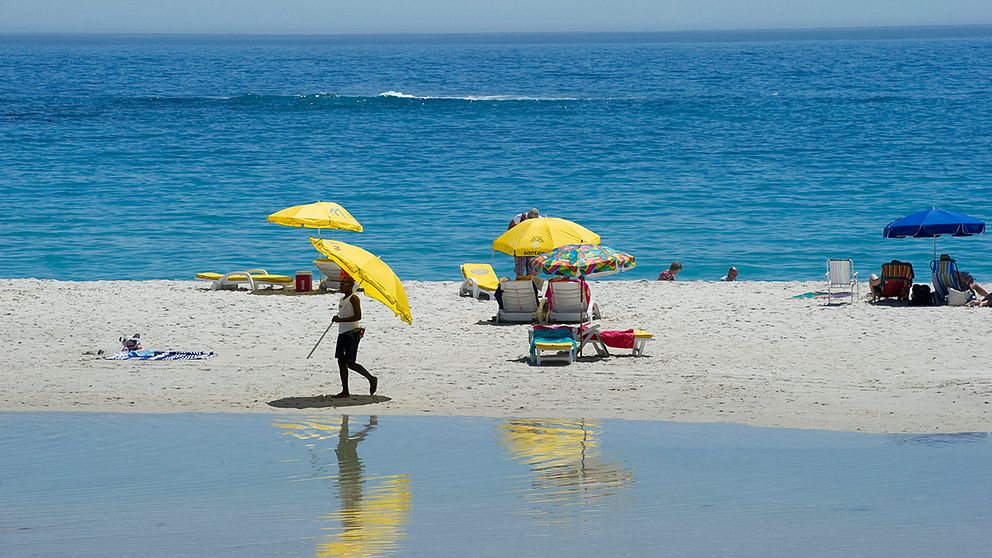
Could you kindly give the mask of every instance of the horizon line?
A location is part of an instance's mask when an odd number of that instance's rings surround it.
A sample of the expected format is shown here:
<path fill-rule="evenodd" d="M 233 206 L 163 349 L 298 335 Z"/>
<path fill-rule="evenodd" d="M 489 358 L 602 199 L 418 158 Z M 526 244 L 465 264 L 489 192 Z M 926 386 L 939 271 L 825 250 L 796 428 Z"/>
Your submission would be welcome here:
<path fill-rule="evenodd" d="M 298 33 L 288 32 L 184 32 L 180 31 L 146 32 L 113 31 L 105 32 L 75 31 L 0 31 L 0 36 L 59 36 L 180 37 L 267 37 L 276 38 L 299 37 L 461 37 L 514 36 L 569 36 L 582 35 L 586 36 L 609 35 L 685 35 L 708 34 L 786 34 L 810 32 L 828 33 L 922 31 L 985 30 L 992 32 L 992 22 L 985 23 L 914 25 L 823 27 L 767 27 L 745 28 L 708 28 L 677 30 L 619 30 L 525 31 L 439 31 L 357 32 Z"/>

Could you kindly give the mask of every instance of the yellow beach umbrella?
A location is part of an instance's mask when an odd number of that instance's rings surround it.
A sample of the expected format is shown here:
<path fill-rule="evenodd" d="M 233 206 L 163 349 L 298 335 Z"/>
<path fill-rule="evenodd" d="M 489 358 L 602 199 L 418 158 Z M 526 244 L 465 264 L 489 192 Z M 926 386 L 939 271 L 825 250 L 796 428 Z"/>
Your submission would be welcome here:
<path fill-rule="evenodd" d="M 321 229 L 326 228 L 362 232 L 363 227 L 347 210 L 337 203 L 317 201 L 318 202 L 290 207 L 269 215 L 267 220 L 272 223 L 286 226 L 312 228 Z"/>
<path fill-rule="evenodd" d="M 525 220 L 499 236 L 493 243 L 493 249 L 512 256 L 536 256 L 547 252 L 559 247 L 572 244 L 600 244 L 600 236 L 574 222 L 558 218 L 534 218 Z"/>
<path fill-rule="evenodd" d="M 319 252 L 336 263 L 362 287 L 367 295 L 383 303 L 408 324 L 412 324 L 412 315 L 404 288 L 399 278 L 386 263 L 373 254 L 361 248 L 339 241 L 310 237 L 310 241 Z"/>

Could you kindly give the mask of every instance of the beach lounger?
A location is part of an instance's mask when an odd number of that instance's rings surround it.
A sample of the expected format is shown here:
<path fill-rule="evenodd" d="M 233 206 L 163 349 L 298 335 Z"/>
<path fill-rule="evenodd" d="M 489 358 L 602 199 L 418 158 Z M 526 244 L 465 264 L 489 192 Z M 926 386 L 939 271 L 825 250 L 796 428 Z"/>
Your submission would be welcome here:
<path fill-rule="evenodd" d="M 564 362 L 569 364 L 575 361 L 576 351 L 578 344 L 577 333 L 575 328 L 564 326 L 539 326 L 532 327 L 529 331 L 530 359 L 531 364 L 540 365 L 545 362 L 552 361 Z"/>
<path fill-rule="evenodd" d="M 879 286 L 872 289 L 872 301 L 876 302 L 885 298 L 896 298 L 897 300 L 908 301 L 915 276 L 911 263 L 894 260 L 882 265 L 880 277 L 881 282 Z"/>
<path fill-rule="evenodd" d="M 499 286 L 500 281 L 491 265 L 489 264 L 469 264 L 461 265 L 461 271 L 463 275 L 464 279 L 459 289 L 459 296 L 470 296 L 479 300 L 484 299 L 491 299 L 494 293 Z"/>
<path fill-rule="evenodd" d="M 340 266 L 332 260 L 325 258 L 319 258 L 312 261 L 324 277 L 317 288 L 337 293 L 340 289 L 340 283 L 341 279 L 345 274 Z"/>
<path fill-rule="evenodd" d="M 826 300 L 829 305 L 834 298 L 832 293 L 837 292 L 850 293 L 852 297 L 852 302 L 858 300 L 859 289 L 859 285 L 857 277 L 858 273 L 853 271 L 854 263 L 852 259 L 829 259 L 826 264 L 827 268 L 826 276 L 828 296 Z"/>
<path fill-rule="evenodd" d="M 295 278 L 283 275 L 269 274 L 265 269 L 251 269 L 243 271 L 222 274 L 210 272 L 196 273 L 195 278 L 211 282 L 211 289 L 236 290 L 243 284 L 247 284 L 252 292 L 256 292 L 263 287 L 282 286 L 283 288 L 295 284 Z"/>
<path fill-rule="evenodd" d="M 533 282 L 529 280 L 508 280 L 500 283 L 499 287 L 500 295 L 500 307 L 496 317 L 497 322 L 531 323 L 539 320 L 543 307 L 538 297 L 537 291 Z"/>
<path fill-rule="evenodd" d="M 580 343 L 578 351 L 579 356 L 587 344 L 593 346 L 599 356 L 609 356 L 608 348 L 623 349 L 631 349 L 634 356 L 643 356 L 647 342 L 653 339 L 654 335 L 647 331 L 638 329 L 618 330 L 601 330 L 599 325 L 584 324 L 580 329 L 579 337 Z"/>
<path fill-rule="evenodd" d="M 602 318 L 597 304 L 591 300 L 591 295 L 587 301 L 586 291 L 583 287 L 583 281 L 548 281 L 547 322 L 581 323 Z"/>
<path fill-rule="evenodd" d="M 946 304 L 948 301 L 948 295 L 951 290 L 971 293 L 968 298 L 972 296 L 969 285 L 961 285 L 958 276 L 958 269 L 956 265 L 956 261 L 952 259 L 940 259 L 931 261 L 930 265 L 932 273 L 932 279 L 934 290 L 938 304 Z"/>

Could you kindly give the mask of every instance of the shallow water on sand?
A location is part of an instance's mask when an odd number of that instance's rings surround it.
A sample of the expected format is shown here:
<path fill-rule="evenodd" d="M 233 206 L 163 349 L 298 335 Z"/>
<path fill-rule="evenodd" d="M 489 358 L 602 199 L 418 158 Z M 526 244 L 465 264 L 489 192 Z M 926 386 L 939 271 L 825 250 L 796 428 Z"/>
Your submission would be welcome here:
<path fill-rule="evenodd" d="M 986 556 L 988 532 L 992 532 L 992 477 L 987 473 L 992 446 L 985 433 L 898 436 L 750 428 L 746 426 L 647 422 L 416 417 L 7 413 L 0 416 L 0 556 L 9 557 L 67 554 L 75 556 L 520 556 Z"/>

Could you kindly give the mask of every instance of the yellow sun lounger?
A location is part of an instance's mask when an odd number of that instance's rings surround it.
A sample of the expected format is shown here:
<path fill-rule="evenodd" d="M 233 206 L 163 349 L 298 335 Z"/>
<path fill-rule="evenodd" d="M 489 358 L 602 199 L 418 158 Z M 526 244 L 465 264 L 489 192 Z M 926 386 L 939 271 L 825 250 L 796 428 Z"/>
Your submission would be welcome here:
<path fill-rule="evenodd" d="M 251 291 L 255 292 L 264 285 L 272 286 L 276 285 L 285 286 L 294 284 L 295 279 L 289 276 L 270 274 L 265 269 L 248 269 L 250 270 L 221 274 L 212 272 L 196 273 L 195 278 L 212 282 L 211 289 L 216 290 L 220 289 L 229 290 L 237 289 L 239 285 L 247 283 Z"/>
<path fill-rule="evenodd" d="M 459 296 L 472 296 L 473 298 L 480 299 L 484 293 L 489 298 L 493 297 L 491 293 L 495 292 L 498 287 L 500 282 L 494 270 L 490 264 L 476 264 L 468 263 L 461 266 L 461 270 L 464 280 L 460 287 L 459 292 Z"/>

